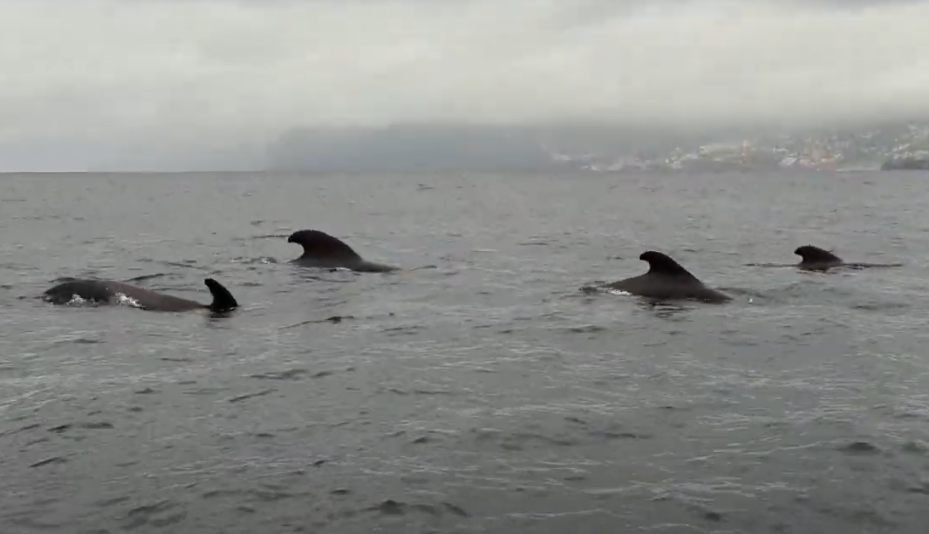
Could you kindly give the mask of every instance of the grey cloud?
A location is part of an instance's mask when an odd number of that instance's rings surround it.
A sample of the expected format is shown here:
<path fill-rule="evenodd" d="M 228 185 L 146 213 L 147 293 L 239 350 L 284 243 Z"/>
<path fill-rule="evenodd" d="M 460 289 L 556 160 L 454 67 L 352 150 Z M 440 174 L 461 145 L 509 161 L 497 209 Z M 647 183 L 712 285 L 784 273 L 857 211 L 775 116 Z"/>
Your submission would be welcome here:
<path fill-rule="evenodd" d="M 872 120 L 887 117 L 912 117 L 929 115 L 929 60 L 924 52 L 929 46 L 929 3 L 909 1 L 810 2 L 681 0 L 658 2 L 602 0 L 361 0 L 347 1 L 164 0 L 6 0 L 0 4 L 0 151 L 9 161 L 77 167 L 124 161 L 189 162 L 200 151 L 209 163 L 227 153 L 260 154 L 262 145 L 299 126 L 385 124 L 400 121 L 454 121 L 521 124 L 567 121 L 678 126 Z"/>

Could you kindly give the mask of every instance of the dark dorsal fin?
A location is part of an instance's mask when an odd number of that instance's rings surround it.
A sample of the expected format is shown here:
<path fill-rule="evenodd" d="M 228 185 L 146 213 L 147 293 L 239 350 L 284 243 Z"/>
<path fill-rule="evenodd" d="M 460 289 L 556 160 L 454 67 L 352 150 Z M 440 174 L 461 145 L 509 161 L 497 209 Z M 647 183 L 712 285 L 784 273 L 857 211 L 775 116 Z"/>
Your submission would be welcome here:
<path fill-rule="evenodd" d="M 222 312 L 229 311 L 238 307 L 237 301 L 227 289 L 218 282 L 211 278 L 208 278 L 203 281 L 209 289 L 213 297 L 212 303 L 206 307 L 215 312 Z"/>
<path fill-rule="evenodd" d="M 805 245 L 797 248 L 793 253 L 801 257 L 803 262 L 806 263 L 828 263 L 837 262 L 841 263 L 843 260 L 834 254 L 828 251 L 812 245 Z"/>
<path fill-rule="evenodd" d="M 639 259 L 648 262 L 650 267 L 648 273 L 663 276 L 671 276 L 693 280 L 699 282 L 699 280 L 674 260 L 665 254 L 655 251 L 646 251 L 640 255 Z"/>
<path fill-rule="evenodd" d="M 354 251 L 350 246 L 337 238 L 318 230 L 307 229 L 297 231 L 290 235 L 287 242 L 300 244 L 304 250 L 303 257 L 323 260 L 327 259 L 338 260 L 362 260 L 361 256 Z"/>

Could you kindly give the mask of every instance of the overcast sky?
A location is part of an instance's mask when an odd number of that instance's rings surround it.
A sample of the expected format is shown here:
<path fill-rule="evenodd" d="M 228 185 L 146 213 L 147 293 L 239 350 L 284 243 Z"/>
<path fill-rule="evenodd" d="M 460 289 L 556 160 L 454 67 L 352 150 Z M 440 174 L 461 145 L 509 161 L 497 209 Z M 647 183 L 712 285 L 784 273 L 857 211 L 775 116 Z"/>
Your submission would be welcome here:
<path fill-rule="evenodd" d="M 684 125 L 735 122 L 854 119 L 884 116 L 925 116 L 929 110 L 929 3 L 917 1 L 659 0 L 263 0 L 0 0 L 0 170 L 70 168 L 120 164 L 134 157 L 184 160 L 183 152 L 209 152 L 218 157 L 247 154 L 293 126 L 324 124 L 380 124 L 392 121 L 464 120 L 476 122 L 527 122 L 569 119 Z"/>

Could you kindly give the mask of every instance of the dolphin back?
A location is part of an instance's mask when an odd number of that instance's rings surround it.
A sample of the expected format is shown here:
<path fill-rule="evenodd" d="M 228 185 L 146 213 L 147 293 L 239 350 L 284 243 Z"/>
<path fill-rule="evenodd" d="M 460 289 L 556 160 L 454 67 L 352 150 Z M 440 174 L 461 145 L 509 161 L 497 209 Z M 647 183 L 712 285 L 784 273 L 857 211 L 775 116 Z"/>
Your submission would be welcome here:
<path fill-rule="evenodd" d="M 123 295 L 131 299 L 141 308 L 146 310 L 161 311 L 185 311 L 206 308 L 206 306 L 200 303 L 195 301 L 161 293 L 122 282 L 110 281 L 105 283 L 115 295 Z"/>
<path fill-rule="evenodd" d="M 78 297 L 84 300 L 99 303 L 108 303 L 116 296 L 108 286 L 106 282 L 94 280 L 90 280 L 72 279 L 52 287 L 43 292 L 42 298 L 47 302 L 58 305 L 66 304 Z"/>
<path fill-rule="evenodd" d="M 694 278 L 669 276 L 662 276 L 649 273 L 611 283 L 604 286 L 610 289 L 622 291 L 638 296 L 658 300 L 696 300 L 705 302 L 718 303 L 729 301 L 731 297 L 709 287 Z"/>

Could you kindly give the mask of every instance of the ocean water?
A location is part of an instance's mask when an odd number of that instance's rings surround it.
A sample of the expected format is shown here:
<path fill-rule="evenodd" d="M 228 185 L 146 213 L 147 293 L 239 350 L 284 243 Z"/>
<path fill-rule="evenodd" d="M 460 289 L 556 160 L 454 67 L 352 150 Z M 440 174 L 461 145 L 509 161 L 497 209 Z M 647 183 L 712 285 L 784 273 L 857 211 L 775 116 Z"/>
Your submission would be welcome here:
<path fill-rule="evenodd" d="M 0 176 L 0 533 L 25 533 L 548 533 L 924 533 L 929 516 L 929 175 L 922 173 L 635 175 L 338 175 L 240 174 L 29 174 Z M 138 285 L 208 302 L 203 279 L 212 275 L 234 293 L 242 307 L 229 318 L 141 311 L 127 307 L 54 307 L 33 298 L 65 275 L 140 280 Z M 628 295 L 583 293 L 582 285 L 637 275 L 648 268 L 637 256 L 648 248 L 668 253 L 708 284 L 735 297 L 729 304 L 649 304 Z M 367 259 L 423 269 L 399 274 L 360 274 L 302 269 L 286 262 L 301 253 L 285 236 L 299 228 L 317 228 L 342 238 Z M 905 264 L 895 268 L 813 274 L 746 263 L 795 263 L 794 248 L 805 243 L 830 248 L 849 261 Z"/>

